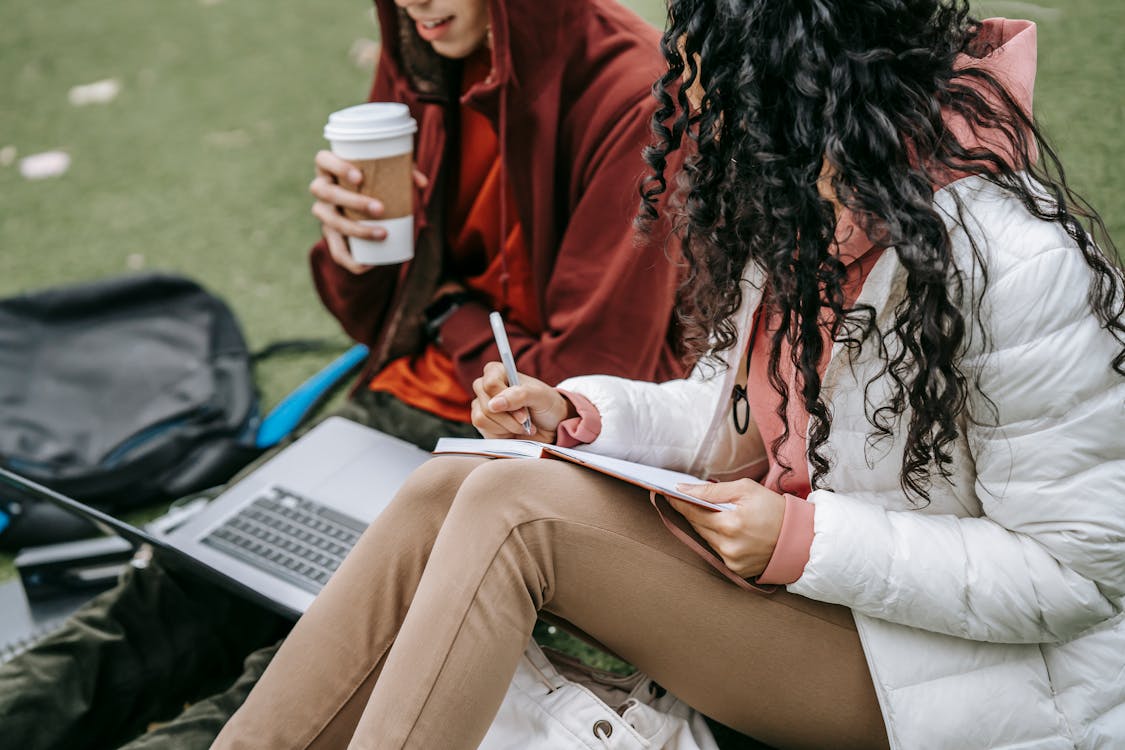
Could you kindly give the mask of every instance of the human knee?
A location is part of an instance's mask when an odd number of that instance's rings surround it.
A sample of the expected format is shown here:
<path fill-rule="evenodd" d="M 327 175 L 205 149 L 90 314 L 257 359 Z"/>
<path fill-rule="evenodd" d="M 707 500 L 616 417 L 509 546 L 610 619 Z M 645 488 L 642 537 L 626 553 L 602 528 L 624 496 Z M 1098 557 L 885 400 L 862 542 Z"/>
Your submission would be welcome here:
<path fill-rule="evenodd" d="M 543 518 L 558 516 L 561 493 L 557 492 L 553 469 L 559 468 L 553 461 L 493 460 L 477 466 L 462 483 L 455 500 L 456 507 L 464 508 L 477 519 L 495 521 L 512 527 Z"/>
<path fill-rule="evenodd" d="M 472 471 L 485 460 L 480 458 L 460 456 L 441 456 L 430 460 L 410 474 L 396 495 L 395 502 L 409 504 L 411 512 L 417 513 L 431 507 L 443 516 L 445 514 L 462 484 Z"/>

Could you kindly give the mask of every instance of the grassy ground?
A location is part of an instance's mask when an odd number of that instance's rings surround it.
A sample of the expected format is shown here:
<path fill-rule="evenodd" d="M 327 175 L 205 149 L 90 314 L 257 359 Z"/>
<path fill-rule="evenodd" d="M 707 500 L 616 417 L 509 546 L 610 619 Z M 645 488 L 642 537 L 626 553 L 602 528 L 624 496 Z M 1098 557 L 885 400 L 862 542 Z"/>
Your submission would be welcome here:
<path fill-rule="evenodd" d="M 336 325 L 321 309 L 310 286 L 303 254 L 317 232 L 306 189 L 326 112 L 364 99 L 371 71 L 349 55 L 356 42 L 376 35 L 368 0 L 280 5 L 266 0 L 80 0 L 64 5 L 51 0 L 5 0 L 0 10 L 0 295 L 143 269 L 173 270 L 198 279 L 232 303 L 253 346 L 279 337 L 339 335 Z M 1125 4 L 1117 0 L 1042 0 L 1040 4 L 995 0 L 978 4 L 978 13 L 1032 18 L 1040 23 L 1040 69 L 1036 105 L 1068 168 L 1073 184 L 1101 210 L 1115 239 L 1125 237 L 1123 146 L 1125 142 Z M 320 364 L 319 358 L 301 357 L 271 362 L 260 375 L 266 403 L 273 403 Z M 73 165 L 63 177 L 34 182 L 22 179 L 11 158 L 53 149 L 69 152 Z M 119 78 L 123 91 L 112 103 L 75 108 L 67 100 L 70 87 L 106 78 Z M 627 0 L 651 21 L 660 22 L 663 6 L 655 0 Z M 0 580 L 11 575 L 10 559 L 0 556 Z"/>

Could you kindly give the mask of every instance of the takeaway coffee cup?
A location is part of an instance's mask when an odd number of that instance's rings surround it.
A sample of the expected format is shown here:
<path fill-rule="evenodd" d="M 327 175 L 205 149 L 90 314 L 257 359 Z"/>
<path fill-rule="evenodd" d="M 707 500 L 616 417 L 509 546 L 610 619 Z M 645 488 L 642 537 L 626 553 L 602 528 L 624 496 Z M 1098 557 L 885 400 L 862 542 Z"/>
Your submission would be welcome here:
<path fill-rule="evenodd" d="M 381 202 L 386 207 L 382 218 L 375 220 L 364 212 L 344 209 L 348 218 L 365 225 L 383 227 L 388 234 L 385 240 L 377 241 L 354 237 L 347 237 L 352 256 L 357 262 L 370 265 L 382 265 L 399 263 L 412 259 L 414 246 L 413 193 L 413 136 L 417 129 L 417 123 L 411 116 L 407 106 L 399 103 L 368 103 L 343 109 L 330 115 L 324 133 L 333 153 L 353 163 L 364 174 L 360 192 Z"/>

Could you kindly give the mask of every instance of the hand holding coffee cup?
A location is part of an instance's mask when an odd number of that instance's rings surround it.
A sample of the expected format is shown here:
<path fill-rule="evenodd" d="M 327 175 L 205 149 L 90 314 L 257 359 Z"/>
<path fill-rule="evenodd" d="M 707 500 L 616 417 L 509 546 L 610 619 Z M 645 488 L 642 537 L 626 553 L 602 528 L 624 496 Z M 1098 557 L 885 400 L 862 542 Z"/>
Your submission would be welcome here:
<path fill-rule="evenodd" d="M 308 188 L 316 200 L 312 207 L 312 213 L 321 222 L 330 255 L 337 264 L 354 274 L 360 274 L 371 270 L 376 266 L 358 262 L 353 258 L 348 245 L 348 237 L 369 238 L 376 241 L 386 240 L 387 232 L 381 225 L 369 226 L 347 218 L 343 213 L 345 206 L 355 212 L 366 212 L 369 219 L 382 219 L 384 211 L 382 203 L 358 191 L 363 179 L 361 171 L 350 162 L 339 157 L 327 150 L 317 152 L 315 159 L 316 176 Z M 429 179 L 415 168 L 412 176 L 415 187 L 421 190 L 428 186 Z"/>
<path fill-rule="evenodd" d="M 321 221 L 331 254 L 338 264 L 357 274 L 374 265 L 401 263 L 413 257 L 413 186 L 424 186 L 428 181 L 413 168 L 413 135 L 418 127 L 404 104 L 374 103 L 348 108 L 332 114 L 324 130 L 333 150 L 318 152 L 316 159 L 317 175 L 309 189 L 317 199 L 312 212 Z"/>

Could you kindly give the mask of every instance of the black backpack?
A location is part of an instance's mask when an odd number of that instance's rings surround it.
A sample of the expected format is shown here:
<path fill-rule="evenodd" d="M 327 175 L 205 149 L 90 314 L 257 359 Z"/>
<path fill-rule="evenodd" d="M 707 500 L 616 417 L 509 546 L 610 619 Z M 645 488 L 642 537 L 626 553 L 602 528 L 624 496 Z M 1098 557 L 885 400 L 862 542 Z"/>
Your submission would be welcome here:
<path fill-rule="evenodd" d="M 166 275 L 138 275 L 33 293 L 0 301 L 0 465 L 56 490 L 111 512 L 178 497 L 224 482 L 260 452 L 253 440 L 260 414 L 251 358 L 237 320 L 225 303 L 189 279 Z M 32 509 L 0 497 L 0 510 L 11 527 L 0 536 L 0 547 L 9 548 L 74 536 L 75 522 L 46 505 Z"/>

